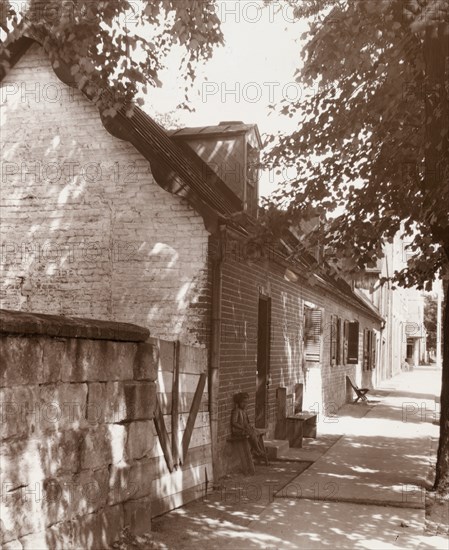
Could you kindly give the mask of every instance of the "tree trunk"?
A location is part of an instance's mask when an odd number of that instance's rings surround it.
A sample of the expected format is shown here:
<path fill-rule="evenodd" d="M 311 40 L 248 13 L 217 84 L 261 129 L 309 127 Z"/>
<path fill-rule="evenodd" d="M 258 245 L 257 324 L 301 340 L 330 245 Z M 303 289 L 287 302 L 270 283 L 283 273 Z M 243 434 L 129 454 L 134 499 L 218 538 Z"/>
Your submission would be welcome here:
<path fill-rule="evenodd" d="M 447 183 L 446 179 L 448 170 L 447 161 L 447 139 L 443 138 L 449 114 L 448 99 L 445 85 L 447 76 L 446 72 L 447 40 L 441 25 L 437 27 L 427 27 L 424 42 L 424 57 L 426 69 L 425 88 L 425 134 L 426 146 L 425 161 L 424 194 L 434 195 L 436 189 L 442 189 Z M 437 456 L 436 474 L 434 489 L 441 494 L 449 494 L 449 319 L 448 290 L 447 279 L 443 279 L 444 299 L 443 330 L 442 329 L 443 347 L 442 378 L 439 446 Z M 449 263 L 449 246 L 445 224 L 447 219 L 443 209 L 438 234 L 434 234 L 436 242 L 440 242 Z M 434 227 L 428 228 L 434 233 Z"/>
<path fill-rule="evenodd" d="M 448 286 L 446 283 L 444 290 L 444 302 L 443 325 L 442 335 L 443 343 L 442 383 L 441 394 L 440 433 L 439 444 L 437 456 L 436 473 L 434 488 L 438 493 L 445 494 L 449 493 L 449 311 Z"/>

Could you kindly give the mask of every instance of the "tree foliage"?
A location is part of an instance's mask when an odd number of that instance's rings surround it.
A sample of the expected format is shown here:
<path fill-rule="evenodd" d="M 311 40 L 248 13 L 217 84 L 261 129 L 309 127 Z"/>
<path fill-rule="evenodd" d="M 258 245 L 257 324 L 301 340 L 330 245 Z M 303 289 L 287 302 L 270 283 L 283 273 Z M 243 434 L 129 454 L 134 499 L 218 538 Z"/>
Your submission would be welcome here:
<path fill-rule="evenodd" d="M 426 35 L 439 56 L 447 57 L 447 5 L 438 2 L 370 1 L 302 0 L 294 3 L 298 17 L 308 18 L 310 24 L 302 54 L 302 67 L 295 77 L 304 90 L 302 97 L 293 102 L 286 101 L 278 107 L 279 113 L 297 121 L 297 128 L 292 134 L 271 136 L 266 166 L 291 175 L 266 206 L 265 226 L 272 227 L 275 219 L 276 230 L 319 215 L 323 223 L 305 238 L 305 243 L 314 246 L 319 242 L 333 252 L 336 267 L 353 272 L 370 265 L 381 255 L 384 242 L 389 241 L 402 229 L 414 255 L 406 270 L 395 276 L 401 284 L 430 287 L 435 274 L 441 270 L 447 278 L 449 243 L 448 127 L 446 122 L 449 78 L 442 73 L 437 82 L 428 78 L 425 50 Z M 429 128 L 438 131 L 437 162 L 429 162 Z M 442 10 L 426 12 L 431 6 Z"/>
<path fill-rule="evenodd" d="M 294 102 L 284 102 L 279 108 L 280 114 L 297 120 L 297 130 L 286 135 L 271 136 L 266 165 L 282 171 L 290 167 L 290 175 L 266 207 L 261 223 L 264 232 L 280 234 L 285 228 L 298 227 L 317 216 L 321 220 L 310 232 L 303 231 L 303 248 L 321 246 L 332 254 L 327 259 L 345 273 L 355 273 L 372 264 L 382 255 L 384 242 L 391 242 L 399 231 L 409 243 L 409 252 L 413 254 L 405 269 L 394 274 L 400 285 L 430 289 L 436 274 L 443 276 L 446 298 L 443 331 L 443 370 L 441 400 L 440 436 L 434 488 L 441 494 L 449 494 L 449 304 L 447 298 L 447 284 L 449 280 L 449 242 L 448 29 L 448 4 L 434 0 L 304 0 L 292 1 L 298 17 L 308 18 L 310 23 L 302 53 L 302 66 L 295 77 L 304 87 L 304 98 Z"/>
<path fill-rule="evenodd" d="M 73 77 L 80 89 L 85 88 L 89 96 L 95 96 L 96 91 L 110 88 L 114 90 L 113 102 L 104 96 L 94 98 L 100 108 L 109 109 L 110 116 L 126 102 L 133 99 L 140 92 L 147 93 L 148 87 L 160 85 L 159 75 L 170 52 L 176 47 L 181 51 L 180 78 L 193 81 L 198 63 L 210 58 L 216 46 L 223 43 L 223 36 L 213 2 L 182 0 L 160 0 L 156 2 L 77 0 L 70 1 L 52 0 L 31 0 L 27 2 L 2 0 L 0 16 L 0 23 L 9 29 L 11 35 L 19 35 L 27 29 L 32 29 L 34 35 L 41 37 L 55 68 L 62 61 L 70 66 Z"/>

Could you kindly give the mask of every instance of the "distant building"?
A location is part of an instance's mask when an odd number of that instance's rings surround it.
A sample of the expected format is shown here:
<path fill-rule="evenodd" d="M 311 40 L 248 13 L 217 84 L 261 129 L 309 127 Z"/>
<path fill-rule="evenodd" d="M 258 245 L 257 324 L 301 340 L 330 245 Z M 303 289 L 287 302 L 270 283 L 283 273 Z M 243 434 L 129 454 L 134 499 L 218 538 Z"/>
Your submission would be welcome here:
<path fill-rule="evenodd" d="M 426 333 L 424 323 L 424 296 L 422 292 L 414 288 L 393 287 L 392 283 L 388 281 L 381 285 L 380 277 L 392 277 L 395 271 L 399 271 L 406 266 L 409 255 L 406 242 L 398 232 L 392 243 L 387 243 L 384 247 L 384 257 L 378 261 L 376 268 L 366 270 L 366 275 L 362 280 L 355 283 L 356 291 L 362 293 L 379 311 L 385 322 L 382 332 L 380 350 L 381 359 L 375 379 L 376 384 L 399 373 L 405 360 L 411 365 L 418 365 L 426 360 Z"/>

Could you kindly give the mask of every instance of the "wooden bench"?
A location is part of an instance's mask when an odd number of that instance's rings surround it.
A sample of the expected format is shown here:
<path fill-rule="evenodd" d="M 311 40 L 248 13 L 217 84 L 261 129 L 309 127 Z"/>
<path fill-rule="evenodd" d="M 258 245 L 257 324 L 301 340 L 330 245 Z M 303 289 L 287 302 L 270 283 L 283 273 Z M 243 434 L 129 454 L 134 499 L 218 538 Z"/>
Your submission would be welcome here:
<path fill-rule="evenodd" d="M 227 441 L 236 447 L 239 455 L 243 473 L 246 475 L 255 475 L 255 467 L 248 436 L 244 435 L 232 435 L 227 438 Z M 265 465 L 268 465 L 268 458 L 266 449 L 263 443 L 263 437 L 267 431 L 255 428 L 258 434 L 263 446 L 265 454 L 264 459 Z"/>
<path fill-rule="evenodd" d="M 369 391 L 369 388 L 360 388 L 353 384 L 352 380 L 347 376 L 346 375 L 346 379 L 357 396 L 353 403 L 357 403 L 360 400 L 367 403 L 369 402 L 366 396 L 366 395 Z"/>
<path fill-rule="evenodd" d="M 317 438 L 317 414 L 306 412 L 301 412 L 294 415 L 288 416 L 286 419 L 286 434 L 290 447 L 295 447 L 299 448 L 302 447 L 302 438 Z"/>

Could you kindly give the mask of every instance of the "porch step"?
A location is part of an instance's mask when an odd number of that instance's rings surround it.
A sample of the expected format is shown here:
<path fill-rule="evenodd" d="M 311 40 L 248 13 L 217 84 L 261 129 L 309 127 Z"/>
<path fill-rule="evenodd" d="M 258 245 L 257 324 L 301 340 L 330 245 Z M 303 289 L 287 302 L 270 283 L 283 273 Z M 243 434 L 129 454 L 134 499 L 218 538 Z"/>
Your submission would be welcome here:
<path fill-rule="evenodd" d="M 289 444 L 288 440 L 266 439 L 265 438 L 264 442 L 268 457 L 269 460 L 277 460 L 278 456 L 283 455 L 287 452 L 289 448 Z"/>

